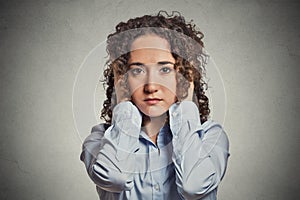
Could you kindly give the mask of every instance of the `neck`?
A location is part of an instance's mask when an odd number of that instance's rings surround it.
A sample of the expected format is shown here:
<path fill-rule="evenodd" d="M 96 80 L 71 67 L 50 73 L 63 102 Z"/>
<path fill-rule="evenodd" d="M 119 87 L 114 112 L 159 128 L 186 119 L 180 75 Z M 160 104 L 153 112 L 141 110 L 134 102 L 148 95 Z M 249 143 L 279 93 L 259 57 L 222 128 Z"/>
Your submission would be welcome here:
<path fill-rule="evenodd" d="M 154 117 L 144 116 L 143 119 L 143 125 L 142 129 L 150 138 L 153 142 L 153 143 L 157 144 L 157 137 L 160 130 L 164 125 L 166 120 L 167 116 L 168 115 L 164 114 L 163 115 L 158 117 Z"/>

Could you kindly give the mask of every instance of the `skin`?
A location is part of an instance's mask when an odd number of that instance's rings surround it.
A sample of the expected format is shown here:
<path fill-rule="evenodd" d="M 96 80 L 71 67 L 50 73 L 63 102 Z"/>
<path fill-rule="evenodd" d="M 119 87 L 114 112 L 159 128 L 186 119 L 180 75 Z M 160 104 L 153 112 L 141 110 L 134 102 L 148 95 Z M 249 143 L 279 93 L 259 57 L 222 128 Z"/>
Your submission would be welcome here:
<path fill-rule="evenodd" d="M 160 37 L 154 36 L 142 36 L 134 41 L 132 45 L 133 51 L 131 50 L 129 62 L 130 69 L 128 73 L 128 81 L 131 93 L 132 93 L 132 100 L 139 109 L 147 116 L 154 118 L 162 118 L 169 108 L 176 100 L 176 72 L 174 68 L 175 60 L 170 52 L 168 42 Z M 151 48 L 147 46 L 148 42 L 152 44 Z"/>
<path fill-rule="evenodd" d="M 176 94 L 176 71 L 174 67 L 175 60 L 170 51 L 170 46 L 167 40 L 155 35 L 145 35 L 136 39 L 131 46 L 130 58 L 128 62 L 129 66 L 128 77 L 128 83 L 132 101 L 144 115 L 142 131 L 145 131 L 152 141 L 156 143 L 157 136 L 160 129 L 165 123 L 167 116 L 167 112 L 172 104 L 177 101 Z M 119 86 L 123 84 L 120 76 L 115 84 L 117 97 L 117 102 L 128 101 L 129 99 L 128 95 L 124 95 L 124 90 Z M 193 90 L 194 89 L 193 84 L 191 84 L 189 94 L 186 100 L 192 100 Z"/>

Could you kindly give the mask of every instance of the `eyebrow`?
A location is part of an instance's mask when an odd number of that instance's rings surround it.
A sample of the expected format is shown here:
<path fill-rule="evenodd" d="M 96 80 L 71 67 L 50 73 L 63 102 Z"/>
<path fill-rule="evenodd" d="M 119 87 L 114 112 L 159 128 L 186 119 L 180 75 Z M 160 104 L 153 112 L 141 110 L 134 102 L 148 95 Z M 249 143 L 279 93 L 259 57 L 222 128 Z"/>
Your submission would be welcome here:
<path fill-rule="evenodd" d="M 160 61 L 156 64 L 160 65 L 164 65 L 169 64 L 175 65 L 175 63 L 168 61 Z M 131 63 L 127 66 L 129 67 L 133 65 L 141 66 L 145 66 L 146 65 L 140 62 L 134 62 L 132 63 Z"/>

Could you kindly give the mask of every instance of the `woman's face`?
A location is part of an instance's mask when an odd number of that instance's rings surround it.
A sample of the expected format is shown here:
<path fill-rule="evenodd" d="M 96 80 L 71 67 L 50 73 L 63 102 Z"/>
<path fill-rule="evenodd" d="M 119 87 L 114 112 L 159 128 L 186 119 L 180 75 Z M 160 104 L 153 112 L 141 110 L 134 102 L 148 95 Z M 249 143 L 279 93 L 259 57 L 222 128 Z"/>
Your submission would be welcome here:
<path fill-rule="evenodd" d="M 171 53 L 169 44 L 166 40 L 155 35 L 145 35 L 135 39 L 131 46 L 130 58 L 128 62 L 129 66 L 128 75 L 128 81 L 132 99 L 132 102 L 138 107 L 141 112 L 150 117 L 159 117 L 166 113 L 170 107 L 176 100 L 176 72 L 174 68 L 175 60 Z"/>

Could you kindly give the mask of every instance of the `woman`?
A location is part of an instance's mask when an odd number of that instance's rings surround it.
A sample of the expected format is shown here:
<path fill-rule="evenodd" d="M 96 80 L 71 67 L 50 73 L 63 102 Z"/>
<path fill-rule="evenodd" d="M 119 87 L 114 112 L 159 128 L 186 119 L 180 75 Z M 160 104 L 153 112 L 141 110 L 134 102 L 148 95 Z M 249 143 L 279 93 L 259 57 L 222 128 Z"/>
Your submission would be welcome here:
<path fill-rule="evenodd" d="M 226 170 L 229 146 L 227 136 L 220 125 L 208 119 L 209 115 L 208 100 L 205 94 L 205 84 L 203 77 L 207 56 L 204 52 L 202 39 L 204 35 L 191 23 L 186 23 L 183 17 L 176 13 L 169 15 L 163 11 L 154 16 L 147 15 L 119 23 L 116 27 L 116 32 L 108 36 L 107 45 L 107 50 L 109 57 L 106 70 L 104 72 L 107 98 L 104 102 L 101 117 L 106 120 L 106 123 L 94 126 L 91 135 L 84 141 L 81 159 L 85 164 L 88 174 L 97 186 L 100 199 L 212 199 L 216 199 L 218 186 Z"/>

